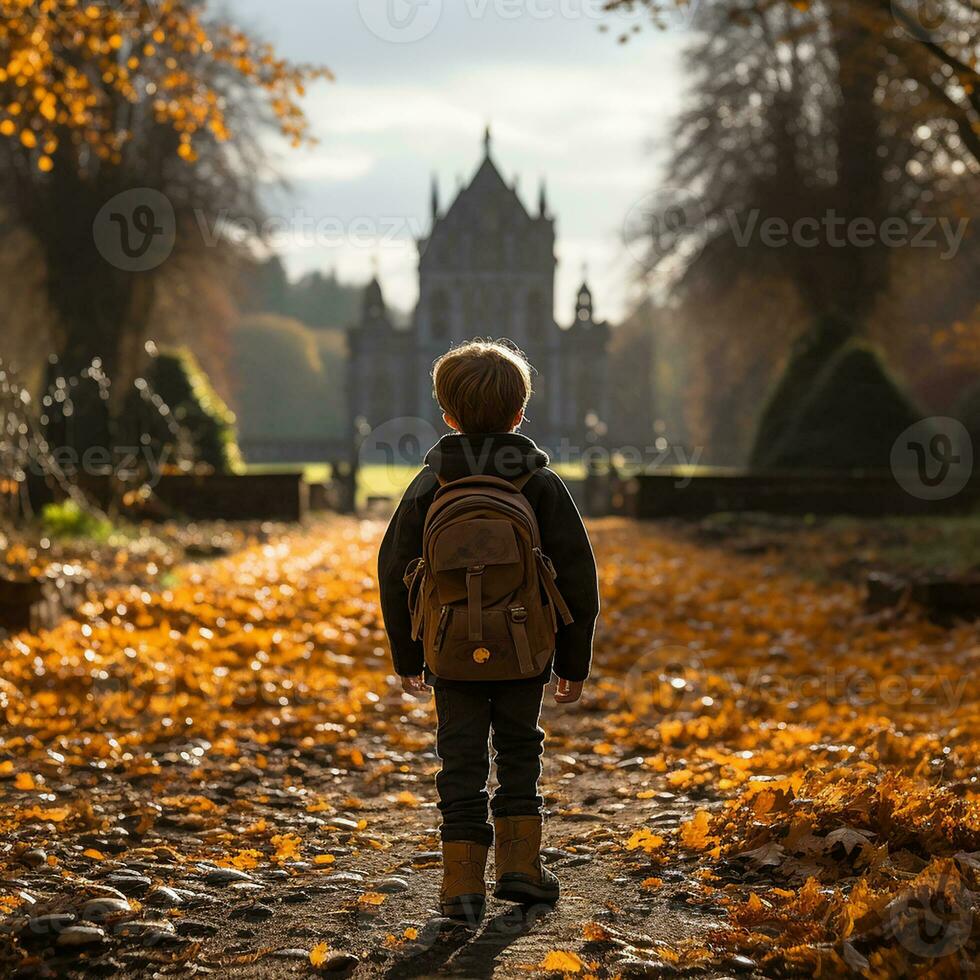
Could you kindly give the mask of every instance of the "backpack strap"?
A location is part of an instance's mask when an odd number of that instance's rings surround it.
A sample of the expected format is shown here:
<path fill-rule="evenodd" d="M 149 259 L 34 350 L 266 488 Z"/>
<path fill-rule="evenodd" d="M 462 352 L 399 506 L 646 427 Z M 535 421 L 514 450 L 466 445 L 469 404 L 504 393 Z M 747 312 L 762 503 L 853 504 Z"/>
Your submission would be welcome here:
<path fill-rule="evenodd" d="M 553 564 L 549 558 L 543 554 L 540 548 L 535 548 L 534 553 L 541 570 L 539 577 L 553 607 L 557 612 L 566 626 L 574 622 L 574 618 L 557 585 L 557 573 Z"/>
<path fill-rule="evenodd" d="M 485 565 L 478 564 L 467 567 L 466 573 L 467 607 L 468 639 L 472 641 L 483 641 L 483 607 L 482 588 Z"/>
<path fill-rule="evenodd" d="M 475 474 L 453 480 L 450 480 L 436 473 L 439 489 L 452 485 L 454 489 L 458 487 L 462 488 L 468 486 L 488 485 L 497 487 L 521 491 L 538 470 L 532 470 L 512 479 L 508 479 L 487 474 Z"/>
<path fill-rule="evenodd" d="M 511 626 L 511 633 L 513 638 L 522 676 L 528 676 L 535 673 L 533 657 L 526 627 L 527 611 L 524 607 L 515 607 L 510 609 L 508 613 Z"/>
<path fill-rule="evenodd" d="M 412 561 L 407 568 L 403 580 L 408 592 L 408 602 L 411 618 L 411 636 L 413 641 L 420 640 L 422 633 L 422 624 L 426 594 L 429 589 L 426 573 L 426 563 L 421 557 Z"/>

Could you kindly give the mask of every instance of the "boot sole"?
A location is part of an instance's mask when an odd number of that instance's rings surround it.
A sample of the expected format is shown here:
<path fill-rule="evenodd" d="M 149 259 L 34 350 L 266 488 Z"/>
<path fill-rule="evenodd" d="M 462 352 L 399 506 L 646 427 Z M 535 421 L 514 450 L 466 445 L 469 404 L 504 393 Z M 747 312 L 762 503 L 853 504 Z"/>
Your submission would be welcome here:
<path fill-rule="evenodd" d="M 485 896 L 476 893 L 459 896 L 440 904 L 442 913 L 447 918 L 470 925 L 477 925 L 482 919 L 484 914 L 486 902 Z"/>
<path fill-rule="evenodd" d="M 538 903 L 553 904 L 557 902 L 560 896 L 560 889 L 557 885 L 549 887 L 536 883 L 527 876 L 514 873 L 509 873 L 502 876 L 497 883 L 493 893 L 495 898 L 506 901 L 524 905 L 530 905 Z"/>

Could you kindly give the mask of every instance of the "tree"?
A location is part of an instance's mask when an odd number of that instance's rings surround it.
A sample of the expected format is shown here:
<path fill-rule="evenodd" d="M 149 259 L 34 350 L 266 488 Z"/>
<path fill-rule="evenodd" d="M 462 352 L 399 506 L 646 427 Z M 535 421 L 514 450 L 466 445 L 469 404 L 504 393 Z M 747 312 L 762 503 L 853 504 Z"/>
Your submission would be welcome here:
<path fill-rule="evenodd" d="M 704 362 L 690 372 L 712 382 L 690 390 L 700 414 L 693 430 L 705 434 L 710 446 L 746 447 L 744 420 L 758 414 L 760 400 L 751 393 L 771 386 L 771 371 L 784 360 L 795 335 L 801 347 L 828 358 L 854 334 L 867 332 L 898 268 L 907 275 L 913 260 L 890 246 L 878 232 L 888 218 L 898 216 L 909 226 L 917 212 L 958 216 L 976 183 L 980 165 L 958 129 L 964 121 L 925 88 L 931 55 L 929 47 L 902 33 L 893 19 L 872 18 L 874 4 L 733 3 L 728 0 L 705 0 L 695 23 L 698 31 L 686 58 L 692 84 L 688 107 L 678 119 L 666 181 L 682 191 L 666 198 L 647 233 L 649 271 L 666 272 L 677 315 L 692 324 L 691 350 Z M 819 227 L 807 243 L 792 235 L 777 248 L 761 232 L 774 221 L 784 228 Z M 843 228 L 858 221 L 873 230 L 868 247 L 839 246 Z M 782 293 L 785 311 L 797 310 L 797 323 L 787 335 L 784 315 L 764 299 Z M 785 378 L 776 401 L 803 399 L 807 391 Z M 827 322 L 847 324 L 846 331 L 824 331 Z M 756 294 L 754 314 L 744 300 Z"/>
<path fill-rule="evenodd" d="M 202 233 L 223 212 L 255 219 L 260 213 L 254 182 L 261 156 L 257 135 L 258 123 L 273 125 L 296 145 L 308 138 L 307 123 L 298 102 L 310 80 L 327 75 L 323 70 L 293 66 L 230 23 L 207 20 L 201 0 L 109 0 L 87 4 L 69 0 L 0 0 L 0 167 L 0 203 L 14 226 L 26 229 L 38 243 L 46 274 L 46 297 L 55 315 L 60 371 L 78 375 L 96 356 L 109 379 L 135 372 L 169 266 L 189 259 L 208 275 L 224 264 L 225 240 Z M 141 272 L 127 258 L 135 240 L 135 254 L 149 242 L 174 256 Z M 93 240 L 101 228 L 117 236 L 111 249 Z"/>
<path fill-rule="evenodd" d="M 701 15 L 702 36 L 689 50 L 686 63 L 693 82 L 689 107 L 678 120 L 668 180 L 692 194 L 682 220 L 651 238 L 650 266 L 673 264 L 681 269 L 680 290 L 721 292 L 748 270 L 791 279 L 814 318 L 840 314 L 861 327 L 888 285 L 892 248 L 876 233 L 867 247 L 850 244 L 847 228 L 882 228 L 885 219 L 935 207 L 964 184 L 969 158 L 960 144 L 957 157 L 938 143 L 919 106 L 895 82 L 894 65 L 876 38 L 862 31 L 835 6 L 801 11 L 781 4 L 750 12 L 733 21 L 726 2 L 716 2 Z M 771 223 L 806 231 L 806 241 L 791 235 L 785 245 L 774 247 L 763 235 Z"/>
<path fill-rule="evenodd" d="M 611 13 L 646 7 L 655 23 L 662 24 L 679 8 L 693 13 L 696 25 L 701 10 L 719 6 L 735 23 L 769 11 L 792 10 L 814 15 L 811 28 L 816 36 L 820 17 L 830 17 L 867 43 L 878 46 L 907 96 L 922 105 L 935 122 L 942 141 L 958 155 L 962 146 L 971 157 L 975 166 L 980 164 L 980 88 L 977 69 L 980 56 L 980 7 L 975 0 L 943 0 L 934 4 L 921 4 L 916 0 L 825 0 L 820 4 L 805 0 L 704 0 L 700 5 L 689 0 L 606 0 L 605 9 Z M 624 33 L 619 40 L 629 40 Z"/>
<path fill-rule="evenodd" d="M 274 314 L 257 314 L 245 317 L 232 333 L 231 361 L 236 383 L 233 398 L 242 442 L 302 442 L 347 435 L 344 377 L 346 364 L 345 335 L 338 331 L 310 329 L 298 321 Z"/>

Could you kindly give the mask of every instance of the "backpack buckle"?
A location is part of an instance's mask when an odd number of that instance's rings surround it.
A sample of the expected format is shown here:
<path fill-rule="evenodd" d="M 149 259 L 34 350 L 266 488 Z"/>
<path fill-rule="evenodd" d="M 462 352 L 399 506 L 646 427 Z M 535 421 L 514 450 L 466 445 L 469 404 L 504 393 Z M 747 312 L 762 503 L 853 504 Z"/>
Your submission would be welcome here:
<path fill-rule="evenodd" d="M 509 609 L 511 620 L 516 623 L 522 623 L 527 621 L 528 617 L 528 613 L 526 607 L 522 606 L 516 606 Z"/>

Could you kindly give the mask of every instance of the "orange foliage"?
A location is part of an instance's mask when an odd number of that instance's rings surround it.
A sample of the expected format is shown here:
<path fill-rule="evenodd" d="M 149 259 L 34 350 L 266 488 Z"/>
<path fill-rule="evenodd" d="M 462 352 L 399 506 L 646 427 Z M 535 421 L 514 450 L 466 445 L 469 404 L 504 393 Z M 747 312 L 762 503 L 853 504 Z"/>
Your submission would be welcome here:
<path fill-rule="evenodd" d="M 215 24 L 203 18 L 201 5 L 185 0 L 164 0 L 154 3 L 126 0 L 111 4 L 79 2 L 75 0 L 1 0 L 0 5 L 0 105 L 0 135 L 18 140 L 33 153 L 37 168 L 47 172 L 55 167 L 61 139 L 67 137 L 78 145 L 86 145 L 102 159 L 117 162 L 131 135 L 125 105 L 149 105 L 158 122 L 169 126 L 178 134 L 177 154 L 188 163 L 196 160 L 195 138 L 204 131 L 220 142 L 232 136 L 228 109 L 208 81 L 216 69 L 232 73 L 243 83 L 262 90 L 283 134 L 298 145 L 307 137 L 307 123 L 298 102 L 311 79 L 329 76 L 325 70 L 294 66 L 276 55 L 272 47 L 227 24 Z"/>

